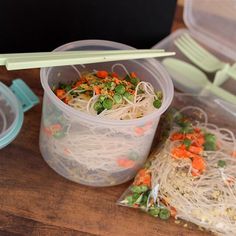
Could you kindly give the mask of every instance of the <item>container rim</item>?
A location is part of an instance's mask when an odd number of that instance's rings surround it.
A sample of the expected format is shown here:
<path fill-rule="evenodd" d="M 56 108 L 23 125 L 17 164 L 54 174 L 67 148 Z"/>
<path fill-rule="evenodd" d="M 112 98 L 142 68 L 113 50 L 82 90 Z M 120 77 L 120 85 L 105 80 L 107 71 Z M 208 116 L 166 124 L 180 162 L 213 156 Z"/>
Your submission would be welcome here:
<path fill-rule="evenodd" d="M 6 146 L 15 139 L 15 138 L 18 134 L 22 126 L 23 122 L 23 110 L 17 99 L 14 94 L 6 85 L 1 82 L 0 83 L 0 88 L 1 86 L 3 90 L 2 91 L 6 96 L 7 98 L 11 99 L 15 110 L 15 117 L 11 125 L 4 131 L 0 134 L 0 149 Z"/>
<path fill-rule="evenodd" d="M 169 90 L 169 94 L 164 94 L 163 102 L 161 107 L 155 111 L 141 118 L 134 119 L 130 120 L 115 120 L 99 117 L 93 116 L 89 114 L 79 111 L 69 106 L 57 98 L 55 94 L 52 91 L 47 82 L 46 78 L 53 67 L 47 68 L 42 68 L 40 71 L 40 75 L 41 83 L 43 87 L 44 91 L 50 98 L 54 104 L 62 110 L 74 115 L 82 119 L 92 122 L 97 122 L 104 125 L 114 125 L 118 126 L 127 125 L 133 125 L 134 122 L 138 122 L 141 123 L 149 121 L 151 119 L 159 118 L 167 109 L 171 103 L 174 95 L 174 89 L 172 81 L 169 75 L 165 69 L 157 60 L 151 59 L 145 59 L 146 64 L 142 64 L 135 60 L 131 60 L 133 61 L 146 69 L 149 73 L 154 74 L 153 70 L 158 71 L 163 78 L 165 78 Z M 121 49 L 136 49 L 125 44 L 104 40 L 82 40 L 80 41 L 76 41 L 68 43 L 57 48 L 54 51 L 68 50 L 73 49 L 76 45 L 81 46 L 92 46 L 96 45 L 101 46 L 108 46 L 113 47 L 118 50 Z M 153 67 L 148 69 L 148 66 Z"/>

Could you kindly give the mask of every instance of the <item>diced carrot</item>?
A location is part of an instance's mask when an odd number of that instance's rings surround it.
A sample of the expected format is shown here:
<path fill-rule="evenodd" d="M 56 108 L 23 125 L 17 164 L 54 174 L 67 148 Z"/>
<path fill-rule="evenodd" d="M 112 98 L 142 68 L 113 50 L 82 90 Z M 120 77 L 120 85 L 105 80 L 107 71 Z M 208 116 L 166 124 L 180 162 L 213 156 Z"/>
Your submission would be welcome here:
<path fill-rule="evenodd" d="M 205 162 L 203 158 L 199 156 L 194 156 L 196 157 L 193 157 L 192 163 L 192 167 L 198 171 L 201 172 L 205 170 L 206 166 Z"/>
<path fill-rule="evenodd" d="M 177 213 L 177 212 L 175 208 L 171 206 L 170 209 L 170 213 L 172 217 L 175 217 Z"/>
<path fill-rule="evenodd" d="M 57 123 L 55 124 L 54 124 L 50 126 L 50 131 L 51 129 L 52 133 L 54 133 L 62 129 L 62 128 L 61 124 Z"/>
<path fill-rule="evenodd" d="M 56 96 L 60 99 L 62 99 L 66 93 L 65 90 L 61 89 L 57 89 L 56 92 Z"/>
<path fill-rule="evenodd" d="M 114 78 L 114 82 L 117 84 L 120 84 L 121 81 L 117 78 Z"/>
<path fill-rule="evenodd" d="M 86 82 L 86 79 L 85 78 L 81 78 L 80 80 L 76 82 L 76 84 L 72 87 L 74 88 L 78 87 L 82 84 Z"/>
<path fill-rule="evenodd" d="M 108 72 L 106 71 L 97 71 L 97 75 L 96 73 L 97 77 L 105 79 L 108 75 Z"/>
<path fill-rule="evenodd" d="M 199 176 L 200 174 L 200 172 L 196 170 L 194 170 L 191 172 L 192 176 Z"/>
<path fill-rule="evenodd" d="M 114 72 L 112 72 L 111 76 L 114 78 L 118 78 L 118 74 Z"/>
<path fill-rule="evenodd" d="M 136 163 L 132 160 L 126 159 L 120 159 L 118 160 L 117 161 L 118 165 L 125 168 L 132 168 L 135 164 Z"/>
<path fill-rule="evenodd" d="M 146 175 L 147 171 L 146 169 L 140 169 L 138 173 L 139 176 L 143 176 Z"/>
<path fill-rule="evenodd" d="M 202 153 L 203 152 L 203 148 L 199 146 L 199 147 L 191 145 L 188 150 L 193 153 L 198 154 Z"/>
<path fill-rule="evenodd" d="M 185 135 L 181 133 L 175 132 L 177 133 L 173 133 L 171 137 L 170 136 L 171 141 L 182 140 L 185 138 Z"/>
<path fill-rule="evenodd" d="M 70 99 L 67 95 L 63 100 L 64 103 L 68 104 L 68 103 Z"/>
<path fill-rule="evenodd" d="M 194 141 L 193 143 L 197 146 L 202 146 L 205 142 L 205 141 L 204 137 L 201 137 L 195 140 Z"/>
<path fill-rule="evenodd" d="M 102 94 L 101 93 L 101 89 L 97 86 L 95 86 L 93 87 L 96 95 Z"/>
<path fill-rule="evenodd" d="M 231 156 L 236 158 L 236 151 L 233 151 L 231 155 L 233 155 Z"/>
<path fill-rule="evenodd" d="M 137 77 L 135 72 L 131 72 L 130 75 L 132 78 L 136 78 Z"/>
<path fill-rule="evenodd" d="M 136 134 L 141 136 L 142 135 L 144 134 L 145 130 L 141 127 L 135 127 L 135 132 Z"/>
<path fill-rule="evenodd" d="M 175 158 L 192 158 L 189 156 L 189 152 L 185 150 L 181 149 L 177 147 L 178 148 L 173 148 L 171 152 L 172 156 Z"/>
<path fill-rule="evenodd" d="M 201 129 L 199 128 L 194 128 L 194 130 L 196 133 L 200 133 L 201 131 Z"/>
<path fill-rule="evenodd" d="M 132 89 L 128 89 L 128 91 L 130 94 L 134 94 L 135 92 L 136 91 Z"/>
<path fill-rule="evenodd" d="M 51 136 L 52 134 L 52 132 L 50 128 L 46 127 L 45 126 L 44 131 L 48 136 Z"/>
<path fill-rule="evenodd" d="M 147 187 L 151 187 L 151 176 L 152 175 L 149 174 L 145 175 L 145 176 L 143 180 L 143 184 L 149 186 Z"/>

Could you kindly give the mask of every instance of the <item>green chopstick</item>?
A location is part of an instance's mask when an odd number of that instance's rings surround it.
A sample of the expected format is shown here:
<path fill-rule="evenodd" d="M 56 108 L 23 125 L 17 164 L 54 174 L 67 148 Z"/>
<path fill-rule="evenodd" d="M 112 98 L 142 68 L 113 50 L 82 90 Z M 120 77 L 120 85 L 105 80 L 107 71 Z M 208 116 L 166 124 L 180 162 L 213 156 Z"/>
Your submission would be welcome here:
<path fill-rule="evenodd" d="M 60 52 L 38 53 L 31 53 L 31 55 L 27 54 L 22 55 L 16 54 L 12 56 L 12 54 L 0 54 L 0 59 L 3 58 L 2 61 L 6 66 L 8 70 L 24 69 L 46 67 L 59 66 L 81 64 L 86 64 L 102 62 L 114 61 L 134 59 L 149 58 L 162 57 L 167 56 L 171 56 L 175 55 L 175 52 L 166 52 L 162 50 L 147 49 L 145 50 L 122 50 L 100 51 L 80 51 Z"/>

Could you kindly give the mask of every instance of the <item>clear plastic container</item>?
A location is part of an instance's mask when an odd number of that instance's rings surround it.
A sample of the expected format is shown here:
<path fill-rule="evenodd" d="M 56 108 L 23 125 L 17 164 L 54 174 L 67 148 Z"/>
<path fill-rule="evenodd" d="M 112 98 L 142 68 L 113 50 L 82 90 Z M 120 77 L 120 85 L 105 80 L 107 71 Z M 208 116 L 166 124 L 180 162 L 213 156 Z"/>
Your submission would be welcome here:
<path fill-rule="evenodd" d="M 60 101 L 50 89 L 60 82 L 69 82 L 77 80 L 80 77 L 74 67 L 70 66 L 47 68 L 41 69 L 41 82 L 44 89 L 43 111 L 42 115 L 40 135 L 40 149 L 44 159 L 57 173 L 75 182 L 92 186 L 110 186 L 119 184 L 130 180 L 145 161 L 148 155 L 159 120 L 160 116 L 169 106 L 173 97 L 173 86 L 172 82 L 164 68 L 156 60 L 129 60 L 117 62 L 122 64 L 130 71 L 135 71 L 142 79 L 151 82 L 156 89 L 162 89 L 164 96 L 162 107 L 154 112 L 142 118 L 133 120 L 111 120 L 99 118 L 76 110 Z M 86 40 L 69 43 L 55 50 L 103 50 L 126 49 L 133 49 L 123 44 L 108 41 L 94 40 Z M 111 71 L 111 67 L 115 62 L 102 63 L 90 64 L 85 67 L 77 64 L 76 69 L 80 71 L 103 70 Z M 126 164 L 121 164 L 125 161 Z"/>
<path fill-rule="evenodd" d="M 236 24 L 236 1 L 230 0 L 214 0 L 216 1 L 208 0 L 186 0 L 184 8 L 184 21 L 188 28 L 177 30 L 152 47 L 164 49 L 167 51 L 175 51 L 177 55 L 174 57 L 196 66 L 192 61 L 191 61 L 175 46 L 174 41 L 178 38 L 187 33 L 208 51 L 217 57 L 222 61 L 232 64 L 236 62 L 236 32 L 235 28 Z M 236 80 L 231 78 L 221 85 L 221 87 L 235 95 L 236 95 Z M 196 87 L 196 91 L 190 89 L 186 83 L 186 87 L 173 78 L 172 78 L 176 88 L 182 91 L 192 93 L 198 93 L 199 91 Z M 206 73 L 209 80 L 213 81 L 215 73 Z M 162 59 L 158 60 L 162 62 Z"/>

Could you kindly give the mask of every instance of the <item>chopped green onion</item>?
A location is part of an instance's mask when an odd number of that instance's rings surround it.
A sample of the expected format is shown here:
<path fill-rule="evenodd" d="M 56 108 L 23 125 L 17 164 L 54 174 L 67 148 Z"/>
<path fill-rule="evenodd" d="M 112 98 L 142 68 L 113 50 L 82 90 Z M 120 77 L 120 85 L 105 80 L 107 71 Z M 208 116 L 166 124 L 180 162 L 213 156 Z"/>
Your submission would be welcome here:
<path fill-rule="evenodd" d="M 156 108 L 160 108 L 162 104 L 162 101 L 158 99 L 157 99 L 153 102 L 153 106 Z"/>
<path fill-rule="evenodd" d="M 125 86 L 121 84 L 115 87 L 115 91 L 118 95 L 119 94 L 123 95 L 125 92 Z"/>
<path fill-rule="evenodd" d="M 188 149 L 190 146 L 192 142 L 190 139 L 185 139 L 184 138 L 183 143 L 186 147 Z"/>
<path fill-rule="evenodd" d="M 218 164 L 218 167 L 223 168 L 226 166 L 226 162 L 223 160 L 219 160 L 217 164 Z"/>
<path fill-rule="evenodd" d="M 107 98 L 103 100 L 105 101 L 102 102 L 103 107 L 108 110 L 110 110 L 112 108 L 113 102 L 111 99 Z"/>

